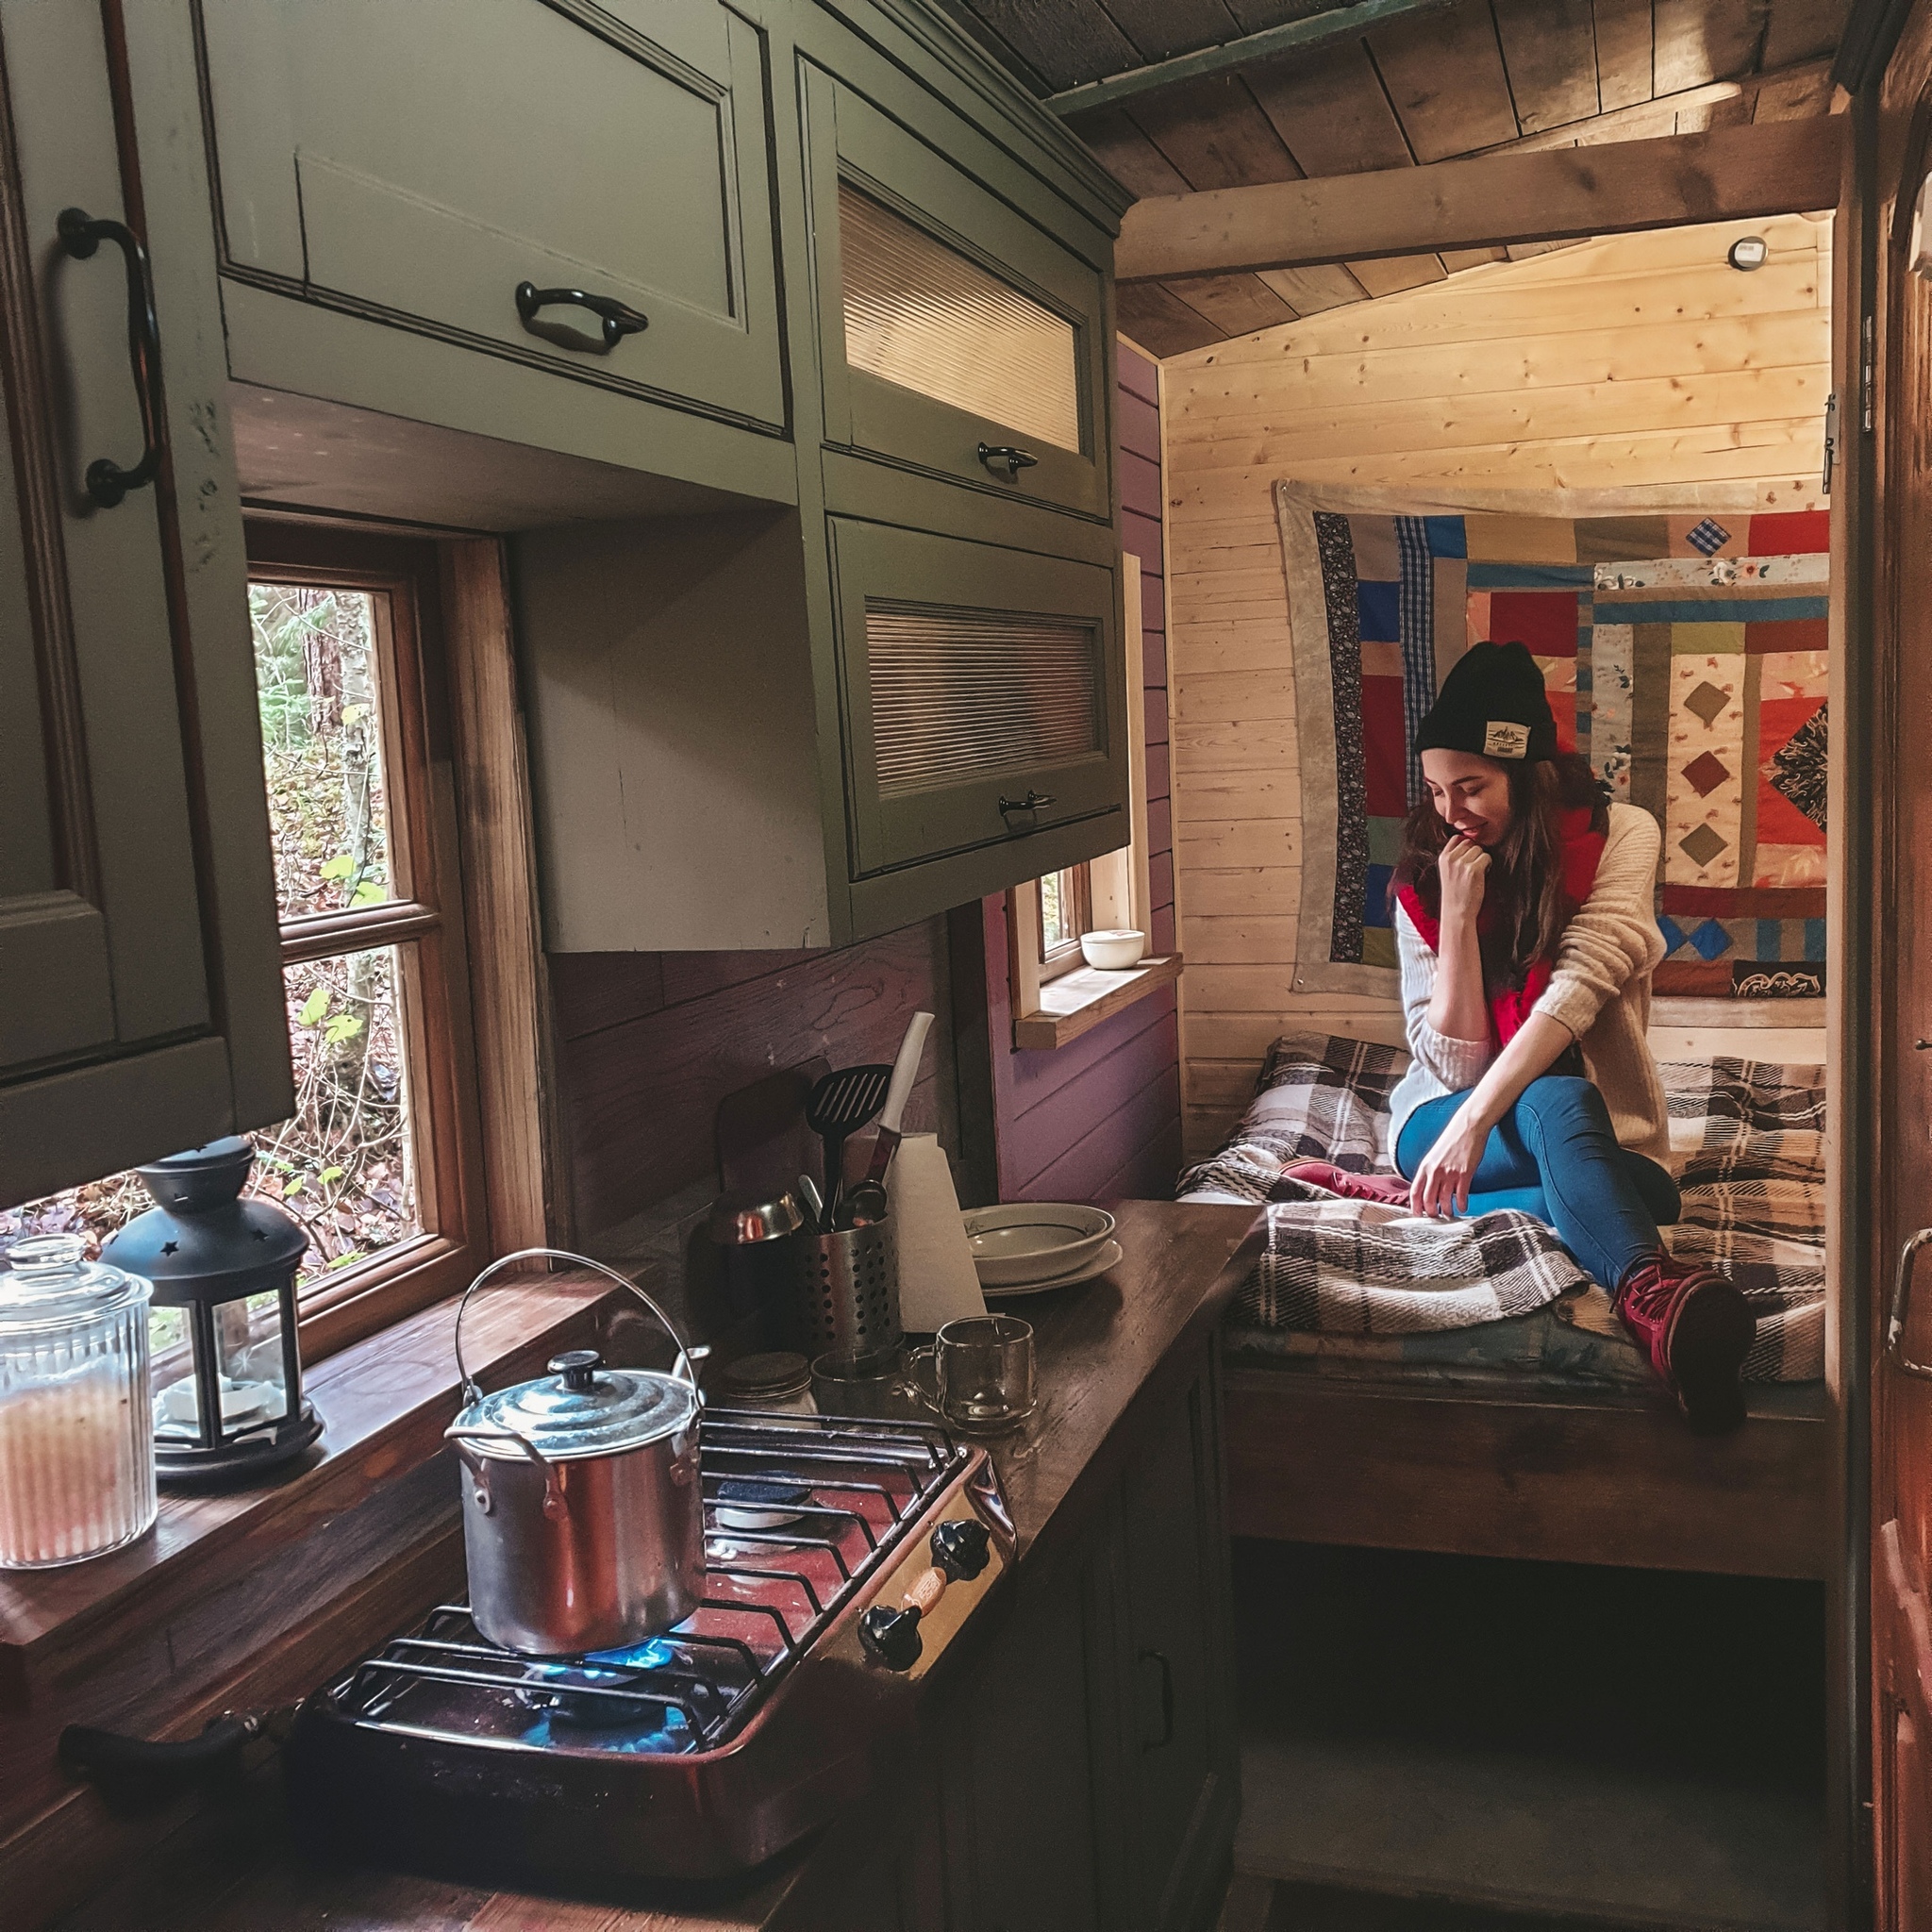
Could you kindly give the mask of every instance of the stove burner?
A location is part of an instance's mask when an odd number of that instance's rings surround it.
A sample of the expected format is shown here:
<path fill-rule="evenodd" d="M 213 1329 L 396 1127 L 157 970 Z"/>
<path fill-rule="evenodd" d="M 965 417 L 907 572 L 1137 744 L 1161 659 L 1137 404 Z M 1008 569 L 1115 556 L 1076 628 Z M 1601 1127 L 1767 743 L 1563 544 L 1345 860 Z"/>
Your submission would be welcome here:
<path fill-rule="evenodd" d="M 758 1530 L 787 1526 L 801 1521 L 799 1510 L 792 1507 L 809 1502 L 811 1486 L 781 1477 L 744 1477 L 724 1479 L 717 1487 L 715 1520 L 720 1528 L 735 1530 Z"/>

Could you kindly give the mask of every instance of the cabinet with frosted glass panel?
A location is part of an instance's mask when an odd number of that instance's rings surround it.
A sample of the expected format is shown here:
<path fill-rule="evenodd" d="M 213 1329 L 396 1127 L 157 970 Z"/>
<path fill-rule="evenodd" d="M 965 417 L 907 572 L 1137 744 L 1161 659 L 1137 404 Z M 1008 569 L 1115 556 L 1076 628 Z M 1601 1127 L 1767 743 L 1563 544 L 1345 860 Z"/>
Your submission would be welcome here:
<path fill-rule="evenodd" d="M 803 68 L 803 104 L 822 337 L 821 372 L 826 449 L 954 484 L 1019 507 L 1046 508 L 1109 522 L 1113 511 L 1107 274 L 1112 239 L 939 103 L 899 91 L 838 44 L 830 53 L 864 72 L 880 98 L 810 62 Z M 830 507 L 870 511 L 878 501 L 877 479 L 831 462 L 825 473 Z"/>

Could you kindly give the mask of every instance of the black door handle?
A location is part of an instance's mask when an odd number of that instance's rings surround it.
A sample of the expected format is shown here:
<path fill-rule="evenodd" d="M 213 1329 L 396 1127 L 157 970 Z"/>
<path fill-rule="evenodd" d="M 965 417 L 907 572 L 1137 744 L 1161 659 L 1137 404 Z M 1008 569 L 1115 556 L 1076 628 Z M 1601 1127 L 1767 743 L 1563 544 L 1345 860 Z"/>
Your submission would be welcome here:
<path fill-rule="evenodd" d="M 1148 1647 L 1139 1653 L 1141 1663 L 1151 1660 L 1158 1664 L 1161 1674 L 1160 1685 L 1162 1731 L 1158 1738 L 1150 1741 L 1143 1739 L 1141 1748 L 1146 1751 L 1163 1748 L 1172 1742 L 1174 1733 L 1174 1695 L 1172 1667 L 1164 1653 Z"/>
<path fill-rule="evenodd" d="M 129 356 L 139 404 L 144 445 L 140 461 L 128 470 L 103 457 L 90 463 L 83 478 L 88 496 L 102 508 L 116 507 L 128 491 L 153 483 L 160 463 L 160 375 L 158 328 L 149 259 L 144 246 L 122 222 L 92 218 L 84 210 L 70 206 L 56 217 L 61 248 L 73 259 L 92 258 L 103 239 L 112 241 L 122 251 L 127 285 Z"/>
<path fill-rule="evenodd" d="M 1001 794 L 996 807 L 1003 817 L 1022 812 L 1031 812 L 1057 803 L 1057 795 L 1040 793 L 1030 788 L 1023 799 L 1010 799 Z"/>
<path fill-rule="evenodd" d="M 625 336 L 642 332 L 650 325 L 648 317 L 616 299 L 568 288 L 539 289 L 527 280 L 518 285 L 513 294 L 518 312 L 525 330 L 568 347 L 585 347 L 601 354 L 608 354 Z M 601 319 L 602 347 L 558 325 L 541 322 L 538 311 L 550 305 L 576 306 L 589 309 Z"/>
<path fill-rule="evenodd" d="M 1039 458 L 1027 451 L 1012 446 L 994 446 L 980 442 L 975 450 L 979 461 L 991 471 L 998 467 L 1004 467 L 1009 479 L 1016 477 L 1021 470 L 1037 466 Z"/>

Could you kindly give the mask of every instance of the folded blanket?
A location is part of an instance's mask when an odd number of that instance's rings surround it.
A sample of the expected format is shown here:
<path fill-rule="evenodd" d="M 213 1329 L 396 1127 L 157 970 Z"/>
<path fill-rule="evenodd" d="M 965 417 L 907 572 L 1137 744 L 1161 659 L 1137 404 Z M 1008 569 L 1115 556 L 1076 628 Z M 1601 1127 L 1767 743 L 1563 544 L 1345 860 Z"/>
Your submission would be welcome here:
<path fill-rule="evenodd" d="M 1346 1201 L 1280 1179 L 1284 1165 L 1321 1158 L 1356 1171 L 1387 1171 L 1388 1097 L 1407 1063 L 1399 1050 L 1315 1033 L 1285 1036 L 1272 1049 L 1254 1099 L 1224 1148 L 1180 1176 L 1180 1198 L 1268 1204 L 1269 1243 L 1237 1299 L 1231 1318 L 1236 1326 L 1323 1334 L 1409 1334 L 1464 1327 L 1531 1312 L 1587 1285 L 1589 1277 L 1544 1224 L 1519 1213 L 1496 1213 L 1446 1224 L 1410 1216 L 1399 1209 Z M 1821 1069 L 1723 1058 L 1661 1067 L 1671 1118 L 1674 1166 L 1684 1192 L 1683 1219 L 1664 1235 L 1674 1254 L 1722 1268 L 1750 1298 L 1758 1327 L 1743 1374 L 1751 1381 L 1803 1381 L 1824 1374 L 1824 1102 Z"/>

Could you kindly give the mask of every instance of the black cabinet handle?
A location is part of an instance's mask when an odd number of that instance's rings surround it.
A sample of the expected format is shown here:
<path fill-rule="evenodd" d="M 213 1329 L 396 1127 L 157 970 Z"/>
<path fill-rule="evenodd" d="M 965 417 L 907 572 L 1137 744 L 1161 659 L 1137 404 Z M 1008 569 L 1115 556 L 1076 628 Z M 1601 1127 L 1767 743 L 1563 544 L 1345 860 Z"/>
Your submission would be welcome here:
<path fill-rule="evenodd" d="M 513 299 L 525 330 L 566 346 L 590 348 L 596 353 L 608 354 L 625 336 L 642 332 L 649 326 L 649 317 L 619 301 L 571 288 L 539 289 L 528 280 L 517 286 Z M 539 321 L 539 310 L 553 304 L 585 308 L 601 318 L 602 349 L 571 332 Z"/>
<path fill-rule="evenodd" d="M 144 246 L 122 222 L 92 218 L 84 210 L 71 207 L 60 211 L 56 222 L 61 247 L 72 259 L 92 258 L 103 239 L 113 242 L 123 254 L 127 288 L 129 355 L 140 408 L 144 446 L 140 462 L 128 470 L 103 457 L 89 464 L 84 478 L 87 494 L 103 508 L 117 507 L 128 491 L 153 483 L 160 462 L 160 374 L 158 329 L 149 259 Z"/>
<path fill-rule="evenodd" d="M 991 471 L 1003 466 L 1009 479 L 1016 478 L 1021 470 L 1037 466 L 1039 458 L 1024 449 L 1007 445 L 995 446 L 980 442 L 975 450 L 979 461 Z"/>
<path fill-rule="evenodd" d="M 1150 1660 L 1158 1665 L 1161 1675 L 1161 1735 L 1154 1740 L 1142 1740 L 1143 1752 L 1163 1748 L 1172 1742 L 1174 1733 L 1174 1695 L 1172 1667 L 1164 1653 L 1149 1648 L 1140 1651 L 1140 1660 L 1144 1663 Z"/>
<path fill-rule="evenodd" d="M 1002 794 L 998 800 L 998 810 L 1004 816 L 1024 812 L 1031 812 L 1057 803 L 1057 795 L 1039 793 L 1030 788 L 1023 799 L 1009 799 Z"/>

